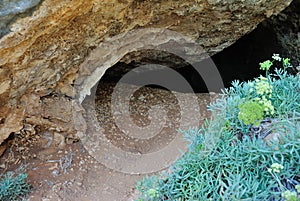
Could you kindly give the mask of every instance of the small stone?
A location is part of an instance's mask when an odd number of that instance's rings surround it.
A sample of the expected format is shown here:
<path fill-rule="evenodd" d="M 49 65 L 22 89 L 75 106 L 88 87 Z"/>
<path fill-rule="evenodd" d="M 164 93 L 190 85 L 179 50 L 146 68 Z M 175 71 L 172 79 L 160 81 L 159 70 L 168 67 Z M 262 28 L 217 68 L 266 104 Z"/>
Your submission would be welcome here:
<path fill-rule="evenodd" d="M 65 138 L 63 134 L 56 132 L 54 132 L 53 137 L 53 141 L 54 139 L 55 146 L 57 146 L 61 149 L 62 149 L 64 148 L 66 144 L 65 142 Z"/>
<path fill-rule="evenodd" d="M 53 175 L 55 176 L 59 176 L 59 171 L 56 169 L 55 168 L 52 172 Z"/>

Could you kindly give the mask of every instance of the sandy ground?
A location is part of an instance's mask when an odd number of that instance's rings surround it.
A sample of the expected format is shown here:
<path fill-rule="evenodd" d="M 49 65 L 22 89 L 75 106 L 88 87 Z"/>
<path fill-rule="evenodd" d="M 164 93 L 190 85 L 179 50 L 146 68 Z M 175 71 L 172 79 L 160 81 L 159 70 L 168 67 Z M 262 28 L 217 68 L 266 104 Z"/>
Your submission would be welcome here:
<path fill-rule="evenodd" d="M 118 107 L 112 111 L 112 100 L 118 100 L 122 109 L 122 96 L 127 96 L 130 92 L 131 86 L 125 84 L 120 86 L 121 92 L 111 98 L 115 88 L 114 84 L 100 83 L 96 92 L 96 96 L 85 102 L 85 107 L 87 111 L 86 118 L 87 120 L 95 116 L 99 126 L 89 125 L 86 136 L 81 137 L 81 141 L 59 146 L 52 143 L 58 137 L 46 132 L 38 132 L 33 136 L 29 135 L 17 136 L 8 142 L 8 147 L 0 159 L 0 168 L 1 173 L 24 167 L 28 175 L 29 182 L 33 186 L 33 190 L 27 199 L 31 201 L 40 200 L 46 201 L 55 200 L 80 200 L 111 201 L 134 200 L 134 189 L 136 181 L 142 179 L 148 173 L 156 173 L 163 170 L 175 161 L 170 156 L 166 162 L 164 157 L 160 158 L 165 147 L 170 147 L 177 138 L 184 138 L 176 130 L 193 126 L 201 126 L 205 118 L 210 117 L 210 113 L 206 109 L 208 103 L 212 100 L 210 94 L 194 94 L 172 93 L 163 89 L 142 88 L 130 95 L 128 101 L 128 113 L 124 114 Z M 112 145 L 119 149 L 105 150 L 106 144 Z M 154 105 L 159 106 L 157 110 L 152 110 Z M 135 133 L 136 126 L 142 127 Z M 196 104 L 191 100 L 196 97 Z M 115 123 L 119 119 L 121 123 Z M 154 129 L 156 133 L 151 133 Z M 118 155 L 118 151 L 123 154 Z M 102 143 L 94 143 L 100 141 Z"/>

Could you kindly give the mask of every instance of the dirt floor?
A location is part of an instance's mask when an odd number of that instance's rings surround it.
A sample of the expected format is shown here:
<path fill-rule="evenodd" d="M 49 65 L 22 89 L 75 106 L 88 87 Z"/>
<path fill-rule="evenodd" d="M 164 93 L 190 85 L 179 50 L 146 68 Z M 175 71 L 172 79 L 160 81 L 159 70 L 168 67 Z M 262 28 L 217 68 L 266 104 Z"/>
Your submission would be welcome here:
<path fill-rule="evenodd" d="M 147 173 L 163 171 L 165 167 L 158 169 L 154 164 L 160 164 L 161 160 L 156 162 L 146 158 L 143 164 L 151 168 L 146 171 L 142 170 L 138 171 L 136 166 L 133 172 L 127 171 L 130 166 L 119 169 L 109 163 L 106 163 L 100 155 L 105 155 L 105 152 L 101 146 L 94 148 L 81 141 L 70 143 L 65 143 L 65 139 L 58 135 L 54 136 L 48 132 L 39 131 L 36 127 L 37 131 L 35 135 L 28 134 L 25 132 L 21 132 L 9 140 L 0 149 L 5 150 L 0 159 L 0 173 L 17 170 L 22 166 L 28 174 L 28 179 L 33 188 L 27 199 L 31 201 L 40 200 L 46 201 L 55 200 L 80 200 L 111 201 L 134 200 L 134 189 L 136 181 L 142 179 Z M 116 124 L 115 120 L 119 114 L 114 114 L 111 111 L 111 95 L 114 88 L 114 84 L 101 83 L 98 87 L 95 98 L 95 104 L 91 106 L 89 102 L 85 103 L 86 110 L 89 111 L 89 107 L 93 107 L 99 124 L 101 127 L 101 138 L 105 138 L 107 143 L 110 143 L 124 152 L 140 155 L 145 155 L 148 153 L 157 153 L 173 141 L 177 137 L 183 137 L 177 131 L 180 126 L 180 117 L 185 106 L 193 110 L 197 115 L 196 120 L 199 126 L 203 123 L 204 119 L 210 117 L 210 114 L 205 107 L 213 100 L 210 94 L 197 94 L 197 98 L 198 106 L 194 108 L 184 102 L 179 102 L 174 94 L 186 98 L 184 99 L 189 101 L 191 94 L 173 93 L 165 90 L 149 88 L 144 87 L 135 92 L 130 98 L 130 116 L 132 119 L 131 123 L 143 127 L 148 125 L 152 122 L 159 124 L 163 122 L 163 126 L 156 135 L 152 135 L 142 130 L 140 140 L 137 136 L 131 137 L 128 133 L 132 127 L 129 123 L 124 125 L 128 127 L 128 132 Z M 156 118 L 155 114 L 151 114 L 150 108 L 155 105 L 160 105 L 166 112 L 166 119 L 163 121 L 159 116 Z M 86 116 L 87 120 L 91 115 Z M 131 88 L 126 85 L 126 89 Z M 117 166 L 121 166 L 116 161 Z"/>

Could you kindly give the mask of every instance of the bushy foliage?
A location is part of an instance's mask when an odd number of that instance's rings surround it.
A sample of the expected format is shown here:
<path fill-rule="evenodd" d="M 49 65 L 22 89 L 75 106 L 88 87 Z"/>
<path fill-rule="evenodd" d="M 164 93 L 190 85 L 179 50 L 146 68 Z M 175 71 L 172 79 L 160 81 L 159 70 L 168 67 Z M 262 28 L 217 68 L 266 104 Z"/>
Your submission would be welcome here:
<path fill-rule="evenodd" d="M 210 108 L 214 113 L 220 112 L 225 109 L 226 113 L 224 117 L 231 127 L 242 132 L 246 132 L 249 128 L 248 124 L 241 120 L 242 119 L 237 118 L 241 112 L 240 108 L 246 103 L 246 104 L 250 101 L 259 103 L 263 106 L 261 109 L 264 113 L 263 118 L 270 117 L 287 116 L 294 112 L 300 113 L 300 75 L 292 75 L 288 74 L 286 70 L 280 69 L 275 69 L 273 74 L 268 73 L 267 77 L 263 77 L 263 79 L 268 81 L 270 87 L 263 88 L 266 93 L 257 93 L 258 90 L 252 90 L 258 86 L 254 83 L 258 80 L 258 78 L 253 81 L 251 81 L 240 83 L 239 81 L 235 81 L 232 83 L 232 87 L 224 90 L 222 98 L 218 100 L 215 104 L 211 105 Z M 253 114 L 249 112 L 249 117 L 248 121 L 254 124 L 261 119 L 258 118 L 257 121 L 253 120 Z M 260 113 L 256 111 L 257 112 L 256 116 L 260 117 Z M 226 104 L 226 107 L 224 108 L 223 104 Z M 243 119 L 247 119 L 244 116 Z"/>
<path fill-rule="evenodd" d="M 138 184 L 138 188 L 141 193 L 140 200 L 211 200 L 280 200 L 282 192 L 279 185 L 269 172 L 268 174 L 268 169 L 274 163 L 283 164 L 284 167 L 279 174 L 279 178 L 286 188 L 292 191 L 300 181 L 300 165 L 299 161 L 300 157 L 300 145 L 299 141 L 300 135 L 300 124 L 296 122 L 283 121 L 281 122 L 290 127 L 289 135 L 282 136 L 284 143 L 280 144 L 267 145 L 262 139 L 249 140 L 251 138 L 246 138 L 242 141 L 238 140 L 235 135 L 228 130 L 222 130 L 219 138 L 213 140 L 209 138 L 197 136 L 202 134 L 192 129 L 188 131 L 188 135 L 194 134 L 199 139 L 203 139 L 190 147 L 190 151 L 171 168 L 171 173 L 157 177 L 151 177 L 146 179 Z M 155 197 L 151 197 L 150 190 L 155 192 Z M 203 132 L 209 132 L 213 128 L 209 128 Z"/>
<path fill-rule="evenodd" d="M 30 185 L 28 184 L 26 180 L 27 178 L 27 174 L 22 172 L 18 174 L 16 174 L 12 172 L 8 172 L 8 173 L 1 175 L 0 188 L 0 200 L 3 201 L 12 201 L 19 200 L 28 193 L 30 189 Z"/>
<path fill-rule="evenodd" d="M 280 141 L 270 141 L 266 143 L 262 138 L 255 138 L 245 135 L 242 140 L 237 137 L 237 132 L 249 133 L 249 122 L 245 123 L 243 118 L 247 119 L 244 115 L 241 119 L 241 110 L 247 110 L 247 101 L 252 101 L 257 96 L 250 90 L 253 86 L 251 81 L 242 83 L 235 81 L 232 87 L 224 91 L 221 98 L 209 107 L 213 114 L 213 119 L 209 121 L 200 129 L 191 129 L 184 132 L 185 136 L 191 142 L 188 153 L 174 164 L 168 172 L 154 177 L 148 177 L 144 180 L 137 183 L 137 188 L 140 193 L 139 201 L 178 200 L 263 200 L 277 200 L 293 198 L 300 183 L 300 80 L 299 75 L 290 75 L 284 70 L 276 70 L 271 74 L 267 73 L 266 78 L 272 89 L 272 95 L 267 97 L 274 109 L 274 113 L 259 113 L 257 117 L 253 117 L 253 121 L 260 120 L 261 116 L 276 119 L 276 125 L 272 125 L 280 137 Z M 280 164 L 280 171 L 270 174 L 270 169 L 275 168 L 274 164 Z M 271 63 L 262 64 L 265 69 L 269 70 Z M 284 59 L 285 67 L 289 65 Z M 258 110 L 266 111 L 264 107 Z"/>

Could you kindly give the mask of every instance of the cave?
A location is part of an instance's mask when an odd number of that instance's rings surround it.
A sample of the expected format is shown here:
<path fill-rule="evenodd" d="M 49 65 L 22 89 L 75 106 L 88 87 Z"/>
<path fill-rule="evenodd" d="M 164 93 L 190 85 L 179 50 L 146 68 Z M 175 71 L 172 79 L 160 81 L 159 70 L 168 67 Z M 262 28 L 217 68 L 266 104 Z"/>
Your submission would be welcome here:
<path fill-rule="evenodd" d="M 145 84 L 149 87 L 162 89 L 186 93 L 203 93 L 214 92 L 219 93 L 225 88 L 229 88 L 234 80 L 245 81 L 252 80 L 265 72 L 259 70 L 259 63 L 271 59 L 273 54 L 278 54 L 285 58 L 289 58 L 292 65 L 288 71 L 293 74 L 297 74 L 300 64 L 299 52 L 300 54 L 300 43 L 299 26 L 300 20 L 299 16 L 300 10 L 300 1 L 295 0 L 282 12 L 258 24 L 254 30 L 246 34 L 240 38 L 233 44 L 210 57 L 194 62 L 189 62 L 172 52 L 168 52 L 154 49 L 149 49 L 131 52 L 127 54 L 116 63 L 106 70 L 99 83 L 117 83 L 119 81 L 140 86 L 144 86 L 143 81 L 149 77 L 155 77 L 155 81 L 163 83 L 168 87 L 157 84 Z M 222 84 L 219 83 L 209 89 L 206 82 L 212 83 L 215 78 L 213 75 L 205 80 L 202 73 L 208 71 L 207 66 L 216 67 L 222 79 Z M 177 72 L 182 78 L 188 82 L 189 87 L 168 78 L 170 72 L 169 68 Z M 142 66 L 148 66 L 147 70 L 134 70 Z M 122 78 L 130 72 L 130 76 L 125 79 Z M 282 66 L 275 64 L 275 68 L 281 68 Z M 169 79 L 171 83 L 167 83 L 166 79 Z M 167 67 L 162 69 L 159 66 Z M 207 69 L 203 71 L 200 69 Z"/>
<path fill-rule="evenodd" d="M 292 68 L 288 70 L 295 75 L 297 66 L 300 65 L 300 60 L 298 56 L 300 52 L 299 31 L 299 17 L 300 1 L 293 1 L 290 6 L 276 16 L 266 20 L 257 25 L 256 29 L 245 35 L 239 39 L 232 45 L 226 48 L 209 58 L 202 60 L 196 65 L 192 64 L 177 56 L 171 53 L 153 50 L 146 50 L 136 53 L 130 53 L 107 70 L 99 82 L 112 83 L 123 82 L 122 77 L 131 70 L 131 77 L 124 82 L 128 83 L 142 86 L 138 81 L 150 76 L 155 77 L 161 80 L 165 79 L 168 75 L 167 70 L 160 70 L 154 67 L 144 71 L 134 71 L 135 68 L 145 65 L 162 65 L 168 68 L 174 69 L 178 73 L 188 82 L 191 88 L 178 84 L 175 81 L 166 88 L 155 84 L 149 84 L 148 87 L 161 88 L 168 90 L 186 93 L 207 93 L 212 91 L 208 89 L 203 78 L 199 73 L 200 71 L 196 68 L 205 68 L 206 65 L 215 65 L 221 75 L 224 86 L 216 86 L 212 92 L 220 92 L 222 89 L 230 87 L 234 80 L 246 81 L 251 80 L 263 73 L 259 68 L 259 63 L 272 58 L 272 54 L 278 54 L 286 58 L 291 58 Z M 213 64 L 209 63 L 211 59 Z M 289 26 L 284 26 L 285 23 Z M 275 66 L 279 68 L 282 66 Z M 216 79 L 213 77 L 210 79 Z"/>
<path fill-rule="evenodd" d="M 42 185 L 42 190 L 48 189 L 50 183 L 61 182 L 57 187 L 59 196 L 64 197 L 65 181 L 57 176 L 57 169 L 63 173 L 66 169 L 70 170 L 73 185 L 65 189 L 70 190 L 70 200 L 96 192 L 95 199 L 106 200 L 103 192 L 108 189 L 106 184 L 112 186 L 118 183 L 127 194 L 131 186 L 126 183 L 128 179 L 134 180 L 147 174 L 155 173 L 170 167 L 174 161 L 182 156 L 178 149 L 185 151 L 188 143 L 183 140 L 178 131 L 201 127 L 211 115 L 208 105 L 217 98 L 222 90 L 229 87 L 234 80 L 246 81 L 251 80 L 265 72 L 259 70 L 259 63 L 271 58 L 274 53 L 290 58 L 294 66 L 299 65 L 300 41 L 299 28 L 300 0 L 295 0 L 288 6 L 291 1 L 270 1 L 258 0 L 255 4 L 251 1 L 241 1 L 233 4 L 228 1 L 157 1 L 113 1 L 105 0 L 100 2 L 76 0 L 70 1 L 31 0 L 27 11 L 13 12 L 3 17 L 2 14 L 6 12 L 5 1 L 0 6 L 0 55 L 1 96 L 0 133 L 0 144 L 6 137 L 4 152 L 14 135 L 17 142 L 13 148 L 17 154 L 15 160 L 11 160 L 12 167 L 28 159 L 42 162 L 33 165 L 31 178 L 44 173 L 39 164 L 45 165 L 45 159 L 54 162 L 58 166 L 42 166 L 54 177 Z M 28 148 L 35 145 L 35 135 L 41 139 L 42 144 L 35 149 Z M 79 172 L 67 163 L 73 160 L 76 167 L 83 167 L 85 172 Z M 81 188 L 82 183 L 91 190 L 83 193 L 77 187 Z M 40 191 L 41 179 L 40 175 L 34 187 Z M 97 185 L 103 185 L 97 189 L 93 187 L 90 181 Z M 191 46 L 190 39 L 201 48 Z M 80 157 L 73 157 L 72 151 L 76 151 Z M 112 188 L 112 194 L 119 191 Z M 114 200 L 121 200 L 118 194 Z M 63 162 L 68 166 L 61 168 Z M 85 166 L 85 161 L 92 161 Z M 24 2 L 19 0 L 11 2 Z"/>
<path fill-rule="evenodd" d="M 145 157 L 137 162 L 134 167 L 122 159 L 128 157 L 117 152 L 121 151 L 129 154 L 145 156 L 156 152 L 175 140 L 177 134 L 177 130 L 181 130 L 181 120 L 186 118 L 189 126 L 199 127 L 204 123 L 204 119 L 208 118 L 210 114 L 207 107 L 224 88 L 229 88 L 234 80 L 245 81 L 252 80 L 260 75 L 266 73 L 259 69 L 259 63 L 272 58 L 272 54 L 279 54 L 284 57 L 290 57 L 289 51 L 272 25 L 274 18 L 258 24 L 256 29 L 240 38 L 232 45 L 220 52 L 210 57 L 202 53 L 193 55 L 200 55 L 198 59 L 186 59 L 172 50 L 186 46 L 171 43 L 171 51 L 167 51 L 163 48 L 154 49 L 152 45 L 140 48 L 133 48 L 133 51 L 122 52 L 116 60 L 109 66 L 106 61 L 98 64 L 99 67 L 104 63 L 108 66 L 101 74 L 101 79 L 94 77 L 97 83 L 93 85 L 91 92 L 82 102 L 89 116 L 94 116 L 94 121 L 87 120 L 88 128 L 87 133 L 92 133 L 91 128 L 96 124 L 100 125 L 103 138 L 111 142 L 99 145 L 89 150 L 99 150 L 92 153 L 100 161 L 109 167 L 127 173 L 139 168 L 149 172 L 155 172 L 156 166 L 146 167 L 142 165 L 151 159 Z M 111 158 L 111 152 L 118 156 L 113 165 L 102 158 Z M 111 147 L 103 148 L 110 143 L 120 150 L 116 150 Z M 163 128 L 154 135 L 150 133 L 156 131 L 158 126 Z M 178 96 L 183 96 L 187 102 L 178 100 Z M 91 59 L 86 65 L 92 64 L 96 66 Z M 158 110 L 151 111 L 155 106 L 159 106 Z M 188 112 L 184 114 L 181 113 L 186 107 Z M 211 74 L 210 69 L 217 69 Z M 113 110 L 113 105 L 119 105 Z M 98 58 L 99 53 L 94 56 Z M 109 154 L 105 150 L 110 150 Z M 89 143 L 88 147 L 93 146 Z M 95 138 L 99 140 L 99 136 Z"/>
<path fill-rule="evenodd" d="M 93 124 L 100 124 L 102 137 L 108 140 L 112 145 L 129 154 L 139 154 L 146 157 L 148 153 L 154 153 L 161 149 L 176 138 L 177 132 L 181 128 L 179 124 L 182 117 L 181 110 L 187 105 L 192 115 L 188 117 L 190 126 L 200 127 L 209 115 L 207 107 L 211 101 L 215 100 L 216 95 L 226 88 L 230 87 L 234 80 L 245 81 L 252 80 L 264 72 L 259 69 L 259 63 L 271 58 L 274 53 L 285 56 L 286 52 L 273 29 L 265 22 L 259 24 L 255 30 L 242 37 L 232 45 L 211 57 L 201 59 L 197 61 L 189 62 L 172 52 L 148 48 L 138 50 L 124 54 L 115 64 L 106 69 L 92 89 L 90 94 L 84 99 L 83 104 L 89 116 L 95 116 L 94 121 L 87 118 L 88 128 L 87 133 L 93 133 Z M 103 148 L 109 143 L 99 145 L 89 150 L 98 150 L 91 153 L 96 158 L 110 168 L 127 173 L 139 168 L 149 172 L 155 172 L 155 167 L 145 167 L 139 163 L 132 166 L 122 159 L 127 157 L 119 155 L 118 151 L 111 148 Z M 215 66 L 222 80 L 222 84 L 218 83 L 209 89 L 206 85 L 207 80 L 211 85 L 217 78 L 212 74 L 205 74 L 207 66 L 211 67 Z M 196 97 L 196 102 L 183 104 L 176 99 L 178 94 L 189 100 Z M 118 156 L 113 164 L 102 158 L 111 158 L 111 152 Z M 163 127 L 155 136 L 148 131 L 156 130 L 159 126 Z M 129 105 L 112 110 L 112 105 L 126 105 L 126 99 Z M 121 88 L 114 99 L 115 88 Z M 157 104 L 161 109 L 151 111 Z M 212 76 L 205 79 L 202 74 Z M 149 161 L 148 157 L 140 161 Z M 175 80 L 172 73 L 178 76 Z M 118 101 L 112 102 L 118 96 Z M 124 116 L 123 110 L 128 110 Z M 152 125 L 152 130 L 146 128 Z M 160 113 L 163 109 L 165 114 Z M 94 139 L 100 140 L 99 136 Z M 110 153 L 105 152 L 110 149 Z M 88 147 L 93 146 L 89 143 Z M 162 122 L 166 125 L 160 124 Z"/>
<path fill-rule="evenodd" d="M 100 83 L 116 83 L 120 81 L 130 84 L 140 85 L 141 79 L 146 79 L 146 77 L 155 77 L 160 80 L 168 79 L 168 70 L 159 70 L 159 66 L 161 65 L 174 70 L 178 73 L 188 82 L 192 89 L 183 87 L 182 85 L 179 85 L 174 82 L 166 87 L 153 84 L 146 85 L 155 88 L 163 88 L 168 90 L 186 93 L 206 93 L 210 92 L 207 87 L 202 77 L 195 68 L 203 68 L 208 65 L 210 58 L 216 66 L 222 78 L 225 87 L 227 88 L 231 86 L 232 81 L 236 80 L 245 81 L 251 80 L 263 73 L 259 68 L 259 63 L 271 58 L 274 53 L 282 55 L 284 50 L 277 38 L 276 33 L 270 28 L 260 23 L 255 30 L 237 40 L 234 44 L 209 58 L 198 63 L 197 67 L 185 61 L 181 58 L 171 53 L 161 52 L 153 50 L 146 50 L 138 53 L 138 59 L 133 56 L 129 56 L 130 60 L 122 61 L 122 59 L 117 63 L 107 70 L 100 80 Z M 144 65 L 157 65 L 157 67 L 149 68 L 143 71 L 135 71 L 134 69 Z M 125 80 L 121 78 L 130 71 L 130 78 Z M 215 88 L 215 92 L 220 92 L 223 88 Z M 209 79 L 215 79 L 213 77 Z"/>

